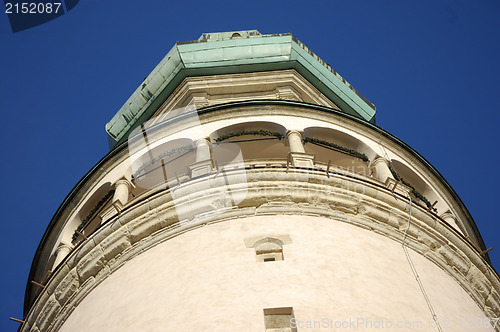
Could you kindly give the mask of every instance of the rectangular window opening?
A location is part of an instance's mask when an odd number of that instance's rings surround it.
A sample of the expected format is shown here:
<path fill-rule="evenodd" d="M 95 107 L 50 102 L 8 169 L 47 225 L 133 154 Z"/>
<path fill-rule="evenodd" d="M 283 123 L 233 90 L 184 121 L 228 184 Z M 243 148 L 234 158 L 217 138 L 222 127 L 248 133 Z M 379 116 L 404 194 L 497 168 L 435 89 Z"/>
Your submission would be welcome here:
<path fill-rule="evenodd" d="M 257 261 L 264 262 L 282 261 L 284 259 L 282 250 L 276 250 L 274 251 L 264 251 L 256 252 L 257 257 Z"/>
<path fill-rule="evenodd" d="M 296 326 L 292 328 L 292 319 L 294 318 L 293 307 L 284 307 L 280 308 L 268 308 L 264 309 L 265 332 L 297 332 Z"/>

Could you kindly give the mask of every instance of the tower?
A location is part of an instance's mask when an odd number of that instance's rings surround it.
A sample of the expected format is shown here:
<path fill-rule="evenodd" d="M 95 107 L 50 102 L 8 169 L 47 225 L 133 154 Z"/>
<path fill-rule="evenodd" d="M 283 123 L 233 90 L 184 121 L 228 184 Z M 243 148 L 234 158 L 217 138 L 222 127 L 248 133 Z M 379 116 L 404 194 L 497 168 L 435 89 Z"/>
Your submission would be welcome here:
<path fill-rule="evenodd" d="M 290 34 L 262 35 L 256 30 L 204 34 L 196 41 L 177 43 L 106 126 L 111 151 L 74 187 L 50 223 L 35 256 L 26 293 L 24 331 L 281 331 L 361 329 L 393 328 L 430 331 L 464 326 L 478 330 L 496 331 L 493 326 L 500 313 L 500 279 L 489 263 L 485 247 L 474 221 L 457 195 L 434 167 L 408 145 L 375 125 L 375 107 L 329 66 Z M 31 279 L 45 287 L 32 285 Z"/>

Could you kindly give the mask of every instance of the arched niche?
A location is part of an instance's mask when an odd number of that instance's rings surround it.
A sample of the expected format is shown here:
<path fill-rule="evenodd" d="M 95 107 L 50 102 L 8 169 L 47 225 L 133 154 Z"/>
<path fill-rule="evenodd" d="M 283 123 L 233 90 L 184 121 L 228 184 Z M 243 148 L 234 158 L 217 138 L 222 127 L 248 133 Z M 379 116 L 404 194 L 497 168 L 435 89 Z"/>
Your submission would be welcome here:
<path fill-rule="evenodd" d="M 306 142 L 304 146 L 305 152 L 311 154 L 315 154 L 315 161 L 321 163 L 327 163 L 330 161 L 332 165 L 350 170 L 356 173 L 370 176 L 370 171 L 368 166 L 369 160 L 374 159 L 375 153 L 369 146 L 358 139 L 344 132 L 330 128 L 316 127 L 309 127 L 304 130 L 303 137 Z M 317 141 L 328 142 L 349 150 L 356 153 L 351 153 Z M 308 142 L 308 139 L 319 140 L 314 142 Z M 362 154 L 367 159 L 359 158 Z"/>
<path fill-rule="evenodd" d="M 283 254 L 283 247 L 284 243 L 280 240 L 275 238 L 266 237 L 266 238 L 260 240 L 255 243 L 254 247 L 256 254 L 257 261 L 261 262 L 282 261 L 284 259 Z"/>
<path fill-rule="evenodd" d="M 290 149 L 285 144 L 286 128 L 279 124 L 271 122 L 265 122 L 257 121 L 255 122 L 246 122 L 233 125 L 219 129 L 210 135 L 210 139 L 212 143 L 212 148 L 214 155 L 219 155 L 219 150 L 222 151 L 228 149 L 227 144 L 236 146 L 240 149 L 243 160 L 265 159 L 277 159 L 286 160 Z"/>

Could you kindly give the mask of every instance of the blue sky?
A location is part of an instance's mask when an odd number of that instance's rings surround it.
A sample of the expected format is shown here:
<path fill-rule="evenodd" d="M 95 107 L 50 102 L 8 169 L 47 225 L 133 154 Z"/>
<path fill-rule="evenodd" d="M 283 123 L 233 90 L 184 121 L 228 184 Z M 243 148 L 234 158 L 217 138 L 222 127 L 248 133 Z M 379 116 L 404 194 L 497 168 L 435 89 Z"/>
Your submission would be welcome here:
<path fill-rule="evenodd" d="M 3 271 L 0 275 L 2 294 L 0 301 L 0 331 L 14 331 L 19 324 L 8 320 L 9 316 L 21 318 L 27 277 L 36 248 L 51 217 L 74 185 L 108 150 L 104 126 L 168 51 L 176 41 L 195 40 L 204 32 L 257 29 L 262 33 L 290 32 L 328 63 L 377 107 L 377 124 L 412 146 L 433 164 L 455 189 L 475 219 L 487 246 L 495 248 L 490 252 L 494 267 L 500 270 L 500 224 L 494 210 L 498 204 L 500 181 L 495 175 L 500 163 L 498 144 L 500 55 L 500 2 L 495 0 L 463 1 L 267 1 L 232 1 L 204 2 L 148 0 L 82 0 L 72 11 L 46 24 L 16 34 L 12 34 L 6 15 L 0 12 L 0 95 L 0 106 L 3 128 L 0 132 L 4 153 L 2 160 L 3 188 L 1 195 L 3 232 L 1 246 Z"/>

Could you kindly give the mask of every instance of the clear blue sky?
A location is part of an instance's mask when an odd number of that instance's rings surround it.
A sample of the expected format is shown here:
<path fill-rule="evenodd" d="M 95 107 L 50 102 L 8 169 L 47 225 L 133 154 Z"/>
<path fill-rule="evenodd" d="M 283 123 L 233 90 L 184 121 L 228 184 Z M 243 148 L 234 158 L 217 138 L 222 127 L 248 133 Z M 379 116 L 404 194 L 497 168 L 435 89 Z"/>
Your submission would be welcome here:
<path fill-rule="evenodd" d="M 496 0 L 462 1 L 296 1 L 236 1 L 200 2 L 152 0 L 82 0 L 72 11 L 46 24 L 15 34 L 11 32 L 6 15 L 0 12 L 0 108 L 2 119 L 1 141 L 4 151 L 1 164 L 3 183 L 1 194 L 2 214 L 2 260 L 0 312 L 0 331 L 15 331 L 19 324 L 8 320 L 9 316 L 21 318 L 26 283 L 31 262 L 41 237 L 53 214 L 74 185 L 108 150 L 104 126 L 137 87 L 176 42 L 196 39 L 204 32 L 257 29 L 262 33 L 291 32 L 337 71 L 377 106 L 377 124 L 412 146 L 433 164 L 455 189 L 473 216 L 488 247 L 494 247 L 491 256 L 495 268 L 500 269 L 500 222 L 497 217 L 499 178 L 496 174 L 500 166 L 499 143 L 500 35 L 500 2 Z"/>

